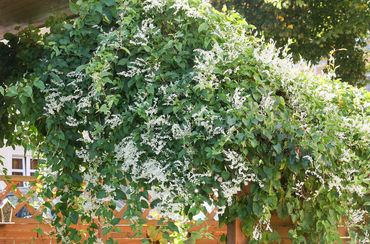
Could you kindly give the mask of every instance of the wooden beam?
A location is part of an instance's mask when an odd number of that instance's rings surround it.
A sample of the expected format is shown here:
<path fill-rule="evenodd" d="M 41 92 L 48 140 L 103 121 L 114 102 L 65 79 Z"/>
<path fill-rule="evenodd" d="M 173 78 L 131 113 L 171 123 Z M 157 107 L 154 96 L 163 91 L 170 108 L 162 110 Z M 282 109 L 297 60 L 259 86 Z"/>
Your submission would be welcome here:
<path fill-rule="evenodd" d="M 49 16 L 63 12 L 68 13 L 68 0 L 0 0 L 0 40 L 6 32 L 16 33 L 19 28 L 23 28 L 30 24 L 34 24 L 38 26 L 42 24 Z"/>
<path fill-rule="evenodd" d="M 28 176 L 12 175 L 0 175 L 0 181 L 4 181 L 19 182 L 32 182 L 36 181 L 36 178 L 33 176 Z"/>
<path fill-rule="evenodd" d="M 235 221 L 227 225 L 227 244 L 246 244 L 248 243 L 248 239 L 247 238 L 242 231 L 240 218 L 235 220 Z"/>

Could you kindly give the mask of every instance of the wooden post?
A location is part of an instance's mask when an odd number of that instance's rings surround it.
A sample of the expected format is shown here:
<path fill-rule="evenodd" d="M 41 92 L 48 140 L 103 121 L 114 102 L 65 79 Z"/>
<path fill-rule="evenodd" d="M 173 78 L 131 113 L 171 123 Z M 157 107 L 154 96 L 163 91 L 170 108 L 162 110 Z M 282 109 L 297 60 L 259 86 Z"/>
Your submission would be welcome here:
<path fill-rule="evenodd" d="M 243 234 L 241 226 L 241 222 L 240 219 L 236 219 L 235 221 L 227 225 L 227 244 L 247 244 L 248 242 L 247 237 Z"/>

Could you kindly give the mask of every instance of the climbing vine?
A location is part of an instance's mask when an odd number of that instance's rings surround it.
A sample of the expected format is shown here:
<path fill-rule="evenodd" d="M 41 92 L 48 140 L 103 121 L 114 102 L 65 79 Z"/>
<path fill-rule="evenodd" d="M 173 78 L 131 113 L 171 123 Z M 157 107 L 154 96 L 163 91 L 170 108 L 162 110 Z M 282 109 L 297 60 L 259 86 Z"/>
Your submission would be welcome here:
<path fill-rule="evenodd" d="M 344 218 L 354 240 L 368 241 L 369 235 L 366 219 L 369 205 L 370 113 L 370 93 L 324 76 L 315 76 L 307 63 L 294 64 L 285 50 L 277 50 L 272 43 L 265 43 L 250 33 L 252 29 L 237 13 L 219 13 L 208 4 L 195 0 L 122 0 L 80 1 L 70 4 L 75 19 L 57 19 L 49 23 L 50 34 L 18 36 L 18 41 L 27 41 L 41 47 L 37 55 L 26 56 L 31 67 L 11 75 L 1 87 L 2 98 L 13 98 L 8 107 L 18 112 L 7 116 L 18 119 L 13 123 L 26 124 L 38 133 L 32 139 L 46 159 L 46 164 L 39 173 L 43 180 L 42 195 L 57 200 L 44 203 L 55 215 L 45 211 L 44 219 L 56 226 L 58 239 L 66 243 L 81 241 L 82 233 L 72 227 L 79 220 L 88 224 L 89 242 L 98 242 L 96 219 L 100 219 L 105 233 L 111 231 L 120 220 L 113 213 L 120 203 L 128 207 L 122 218 L 130 220 L 134 226 L 142 224 L 142 210 L 150 207 L 152 215 L 163 220 L 188 220 L 212 207 L 217 210 L 221 222 L 229 222 L 238 217 L 242 219 L 244 232 L 257 242 L 273 240 L 278 237 L 270 225 L 271 214 L 276 213 L 282 218 L 290 218 L 295 226 L 289 231 L 290 238 L 297 243 L 331 243 L 338 239 L 337 226 Z M 249 194 L 237 194 L 248 185 Z M 168 225 L 176 232 L 176 225 Z"/>

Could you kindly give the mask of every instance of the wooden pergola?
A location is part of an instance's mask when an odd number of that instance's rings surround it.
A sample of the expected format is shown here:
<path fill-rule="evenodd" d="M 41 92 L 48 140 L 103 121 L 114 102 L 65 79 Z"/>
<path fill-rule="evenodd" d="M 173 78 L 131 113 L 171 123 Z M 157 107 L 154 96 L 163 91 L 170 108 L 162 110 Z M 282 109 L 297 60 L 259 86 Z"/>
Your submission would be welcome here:
<path fill-rule="evenodd" d="M 68 0 L 0 0 L 0 40 L 6 32 L 16 33 L 19 29 L 24 27 L 30 24 L 41 26 L 44 21 L 50 16 L 55 14 L 59 14 L 68 11 Z"/>

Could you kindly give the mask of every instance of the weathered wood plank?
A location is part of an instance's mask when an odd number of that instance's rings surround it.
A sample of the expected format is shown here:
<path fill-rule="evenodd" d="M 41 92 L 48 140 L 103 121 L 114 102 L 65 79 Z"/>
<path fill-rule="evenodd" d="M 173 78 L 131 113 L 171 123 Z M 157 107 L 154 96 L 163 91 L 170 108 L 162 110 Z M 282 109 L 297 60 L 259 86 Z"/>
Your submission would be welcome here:
<path fill-rule="evenodd" d="M 0 0 L 0 40 L 5 32 L 10 32 L 14 33 L 17 32 L 16 28 L 17 26 L 24 27 L 30 24 L 40 25 L 50 16 L 54 14 L 64 12 L 68 12 L 68 0 Z"/>
<path fill-rule="evenodd" d="M 15 175 L 10 176 L 0 175 L 0 181 L 5 181 L 18 182 L 16 183 L 21 182 L 32 182 L 36 181 L 36 178 L 32 176 L 25 176 Z"/>

